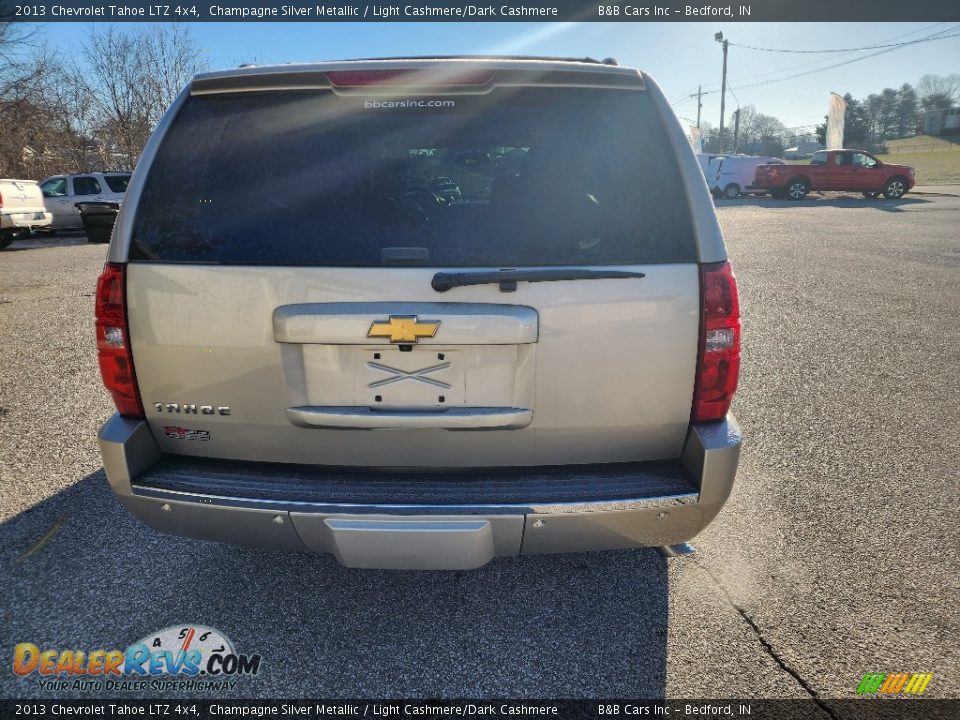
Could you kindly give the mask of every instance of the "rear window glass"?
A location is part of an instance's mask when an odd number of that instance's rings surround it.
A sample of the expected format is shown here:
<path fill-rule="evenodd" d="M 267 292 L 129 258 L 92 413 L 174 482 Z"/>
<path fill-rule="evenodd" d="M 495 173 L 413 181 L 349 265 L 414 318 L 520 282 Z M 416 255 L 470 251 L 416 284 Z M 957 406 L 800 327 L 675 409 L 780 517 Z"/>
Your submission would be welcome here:
<path fill-rule="evenodd" d="M 696 252 L 689 207 L 671 144 L 645 91 L 555 88 L 502 88 L 481 96 L 396 100 L 336 95 L 329 91 L 277 91 L 191 97 L 175 119 L 148 173 L 134 223 L 130 259 L 162 262 L 339 266 L 381 266 L 395 263 L 466 267 L 695 262 Z"/>
<path fill-rule="evenodd" d="M 105 175 L 104 180 L 112 192 L 117 193 L 125 193 L 131 176 L 129 175 Z"/>
<path fill-rule="evenodd" d="M 79 196 L 86 195 L 95 195 L 101 193 L 101 187 L 99 183 L 95 178 L 87 176 L 75 177 L 73 180 L 74 194 Z"/>

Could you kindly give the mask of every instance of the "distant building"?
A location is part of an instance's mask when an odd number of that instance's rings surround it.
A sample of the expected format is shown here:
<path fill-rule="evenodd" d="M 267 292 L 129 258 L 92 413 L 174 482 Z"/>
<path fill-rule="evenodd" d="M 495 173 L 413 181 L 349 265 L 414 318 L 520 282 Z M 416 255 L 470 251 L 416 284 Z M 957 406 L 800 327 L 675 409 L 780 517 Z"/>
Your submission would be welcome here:
<path fill-rule="evenodd" d="M 803 142 L 794 147 L 786 149 L 784 153 L 784 158 L 788 160 L 794 160 L 808 158 L 812 156 L 814 152 L 825 149 L 822 143 L 812 141 L 807 142 Z"/>
<path fill-rule="evenodd" d="M 919 132 L 929 135 L 949 135 L 960 134 L 960 108 L 948 108 L 925 112 L 920 116 Z"/>

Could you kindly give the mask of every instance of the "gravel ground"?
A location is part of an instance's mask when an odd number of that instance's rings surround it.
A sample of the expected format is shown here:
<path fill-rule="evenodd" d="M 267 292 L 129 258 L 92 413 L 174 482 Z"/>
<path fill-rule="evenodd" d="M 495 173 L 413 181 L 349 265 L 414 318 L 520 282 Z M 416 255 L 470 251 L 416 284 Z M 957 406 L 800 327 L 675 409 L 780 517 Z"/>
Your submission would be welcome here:
<path fill-rule="evenodd" d="M 863 672 L 933 671 L 927 696 L 960 698 L 958 655 L 960 418 L 960 198 L 925 196 L 887 202 L 832 195 L 797 204 L 758 198 L 719 202 L 718 210 L 741 287 L 745 355 L 736 411 L 746 438 L 735 493 L 721 516 L 696 541 L 697 555 L 665 562 L 651 550 L 497 560 L 476 572 L 394 573 L 347 570 L 328 557 L 254 550 L 163 536 L 140 525 L 112 499 L 101 470 L 94 432 L 112 411 L 96 369 L 92 337 L 93 290 L 106 248 L 59 236 L 17 243 L 0 255 L 0 642 L 7 663 L 17 641 L 64 649 L 119 648 L 169 624 L 198 623 L 221 629 L 242 652 L 263 654 L 263 671 L 227 693 L 234 696 L 739 697 L 850 698 Z M 33 678 L 19 679 L 0 669 L 0 697 L 44 696 Z"/>

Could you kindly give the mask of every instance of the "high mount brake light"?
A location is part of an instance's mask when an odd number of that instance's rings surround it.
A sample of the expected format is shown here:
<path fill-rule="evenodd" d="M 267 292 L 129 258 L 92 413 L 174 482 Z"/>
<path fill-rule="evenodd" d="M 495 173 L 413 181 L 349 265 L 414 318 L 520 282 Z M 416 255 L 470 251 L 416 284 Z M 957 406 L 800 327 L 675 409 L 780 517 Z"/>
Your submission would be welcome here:
<path fill-rule="evenodd" d="M 110 391 L 119 414 L 142 418 L 144 413 L 138 389 L 130 347 L 126 308 L 125 264 L 107 262 L 98 280 L 95 306 L 98 359 L 104 385 Z"/>
<path fill-rule="evenodd" d="M 336 87 L 373 86 L 379 85 L 420 87 L 441 86 L 482 85 L 491 81 L 493 73 L 488 70 L 467 70 L 438 68 L 408 69 L 398 69 L 330 71 L 325 74 L 330 83 Z"/>
<path fill-rule="evenodd" d="M 735 277 L 728 262 L 701 265 L 700 271 L 701 287 L 701 317 L 698 360 L 691 420 L 697 422 L 721 420 L 726 416 L 737 387 L 740 364 L 740 338 L 741 328 L 738 293 Z"/>

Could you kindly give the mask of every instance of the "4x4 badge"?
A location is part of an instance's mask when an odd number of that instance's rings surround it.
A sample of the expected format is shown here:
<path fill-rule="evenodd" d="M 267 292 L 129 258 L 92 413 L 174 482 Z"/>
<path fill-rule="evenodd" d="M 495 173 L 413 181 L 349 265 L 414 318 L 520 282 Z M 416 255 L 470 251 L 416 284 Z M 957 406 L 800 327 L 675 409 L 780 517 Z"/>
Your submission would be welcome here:
<path fill-rule="evenodd" d="M 420 337 L 434 337 L 440 325 L 440 321 L 428 321 L 420 322 L 417 315 L 409 315 L 397 316 L 391 315 L 387 321 L 374 321 L 370 326 L 367 337 L 372 338 L 384 337 L 389 339 L 391 343 L 417 343 Z"/>

